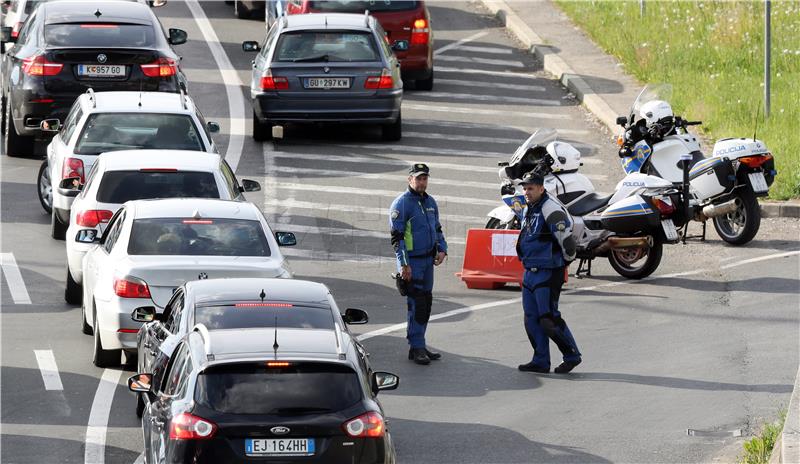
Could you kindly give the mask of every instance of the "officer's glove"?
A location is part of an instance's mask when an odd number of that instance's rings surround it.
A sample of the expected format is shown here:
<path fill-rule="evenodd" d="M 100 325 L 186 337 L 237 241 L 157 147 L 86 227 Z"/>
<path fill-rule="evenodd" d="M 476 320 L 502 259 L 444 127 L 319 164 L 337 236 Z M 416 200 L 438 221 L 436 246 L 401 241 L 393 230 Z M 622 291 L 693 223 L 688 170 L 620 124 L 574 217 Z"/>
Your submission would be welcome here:
<path fill-rule="evenodd" d="M 395 282 L 398 291 L 401 296 L 408 296 L 408 286 L 409 282 L 402 278 L 402 275 L 399 273 L 395 273 L 391 275 Z"/>

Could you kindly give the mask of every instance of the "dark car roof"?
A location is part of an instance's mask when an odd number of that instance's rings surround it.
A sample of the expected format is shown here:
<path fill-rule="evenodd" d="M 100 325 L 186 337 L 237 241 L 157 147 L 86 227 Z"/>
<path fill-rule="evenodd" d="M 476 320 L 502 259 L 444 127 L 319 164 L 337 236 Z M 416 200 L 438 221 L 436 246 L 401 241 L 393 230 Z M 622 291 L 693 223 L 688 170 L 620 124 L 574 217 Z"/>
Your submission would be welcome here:
<path fill-rule="evenodd" d="M 43 3 L 40 8 L 45 17 L 45 24 L 72 23 L 76 22 L 97 23 L 112 23 L 152 24 L 152 13 L 147 5 L 135 2 L 103 1 L 68 1 L 49 2 Z M 98 18 L 97 14 L 98 10 L 101 14 Z"/>

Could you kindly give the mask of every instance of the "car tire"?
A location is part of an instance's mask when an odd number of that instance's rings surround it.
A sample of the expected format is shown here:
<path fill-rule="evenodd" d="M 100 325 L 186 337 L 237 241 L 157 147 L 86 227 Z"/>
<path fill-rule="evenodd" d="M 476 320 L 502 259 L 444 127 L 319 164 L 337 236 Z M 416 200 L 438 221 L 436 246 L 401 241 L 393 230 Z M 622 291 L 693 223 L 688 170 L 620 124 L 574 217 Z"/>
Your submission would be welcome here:
<path fill-rule="evenodd" d="M 67 266 L 66 275 L 66 279 L 64 297 L 66 302 L 70 304 L 79 304 L 82 302 L 82 298 L 83 292 L 82 285 L 77 283 L 73 278 L 70 271 L 69 266 Z"/>
<path fill-rule="evenodd" d="M 34 143 L 34 137 L 22 136 L 17 133 L 13 123 L 13 119 L 11 113 L 11 101 L 5 102 L 4 121 L 4 132 L 3 151 L 7 156 L 16 157 L 27 156 L 32 155 Z"/>
<path fill-rule="evenodd" d="M 434 81 L 434 72 L 432 68 L 430 75 L 425 79 L 417 80 L 415 83 L 415 87 L 417 90 L 430 91 L 433 89 Z"/>
<path fill-rule="evenodd" d="M 253 137 L 255 141 L 267 141 L 272 139 L 272 125 L 270 124 L 261 122 L 253 110 Z"/>
<path fill-rule="evenodd" d="M 82 328 L 81 330 L 83 334 L 88 335 L 93 335 L 93 326 L 89 325 L 86 319 L 85 309 L 85 305 L 83 303 L 81 306 L 81 310 Z"/>
<path fill-rule="evenodd" d="M 68 224 L 62 223 L 55 211 L 51 211 L 51 235 L 53 239 L 60 240 L 65 240 L 66 232 L 68 228 Z"/>
<path fill-rule="evenodd" d="M 402 116 L 403 115 L 399 114 L 396 120 L 392 123 L 387 124 L 382 126 L 382 139 L 385 141 L 399 141 L 402 136 Z"/>
<path fill-rule="evenodd" d="M 121 350 L 107 350 L 103 348 L 98 328 L 98 322 L 96 310 L 94 310 L 94 319 L 93 332 L 94 338 L 93 363 L 96 367 L 105 368 L 112 367 L 116 367 L 120 365 Z"/>
<path fill-rule="evenodd" d="M 47 214 L 52 214 L 52 179 L 50 179 L 49 166 L 47 161 L 45 159 L 40 167 L 37 177 L 37 191 L 40 203 Z"/>

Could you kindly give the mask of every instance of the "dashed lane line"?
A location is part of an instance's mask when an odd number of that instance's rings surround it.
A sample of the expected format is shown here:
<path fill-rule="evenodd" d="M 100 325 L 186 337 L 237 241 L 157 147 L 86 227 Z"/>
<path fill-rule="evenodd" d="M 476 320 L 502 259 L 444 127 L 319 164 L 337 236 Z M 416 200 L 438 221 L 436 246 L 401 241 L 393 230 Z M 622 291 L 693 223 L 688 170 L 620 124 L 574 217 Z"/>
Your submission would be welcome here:
<path fill-rule="evenodd" d="M 15 304 L 32 304 L 30 297 L 13 253 L 0 253 L 0 266 L 6 279 L 10 293 Z"/>
<path fill-rule="evenodd" d="M 34 352 L 46 390 L 51 391 L 59 391 L 63 390 L 63 386 L 54 355 L 53 350 L 34 350 Z"/>

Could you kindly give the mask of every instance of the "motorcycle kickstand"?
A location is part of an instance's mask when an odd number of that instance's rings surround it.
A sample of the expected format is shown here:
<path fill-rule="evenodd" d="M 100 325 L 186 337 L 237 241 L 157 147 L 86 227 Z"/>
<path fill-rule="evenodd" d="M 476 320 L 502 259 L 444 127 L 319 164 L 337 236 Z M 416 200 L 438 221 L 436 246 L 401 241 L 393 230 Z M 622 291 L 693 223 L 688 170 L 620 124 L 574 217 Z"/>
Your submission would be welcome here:
<path fill-rule="evenodd" d="M 591 267 L 592 259 L 588 258 L 581 258 L 579 262 L 578 268 L 575 274 L 576 279 L 581 279 L 585 277 L 591 277 Z M 584 264 L 586 264 L 586 268 L 584 271 Z"/>

